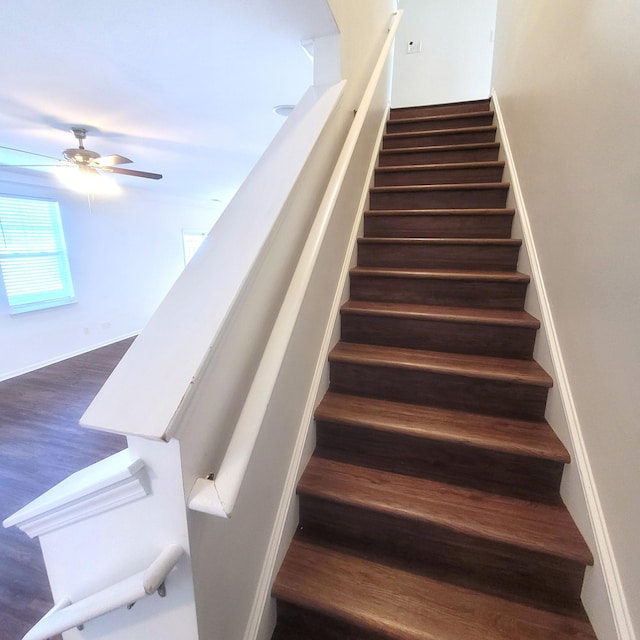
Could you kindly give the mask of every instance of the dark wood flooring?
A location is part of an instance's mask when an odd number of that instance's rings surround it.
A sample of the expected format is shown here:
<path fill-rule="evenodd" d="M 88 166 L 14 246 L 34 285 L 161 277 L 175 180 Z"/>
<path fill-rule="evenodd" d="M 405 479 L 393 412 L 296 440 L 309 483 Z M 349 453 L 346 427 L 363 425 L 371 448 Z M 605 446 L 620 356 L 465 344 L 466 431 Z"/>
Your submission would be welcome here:
<path fill-rule="evenodd" d="M 85 409 L 133 341 L 128 339 L 5 381 L 0 382 L 0 521 L 4 519 L 72 473 L 126 447 L 126 439 L 120 436 L 80 428 L 78 421 Z M 52 605 L 52 598 L 38 542 L 15 528 L 0 528 L 0 640 L 19 640 Z"/>

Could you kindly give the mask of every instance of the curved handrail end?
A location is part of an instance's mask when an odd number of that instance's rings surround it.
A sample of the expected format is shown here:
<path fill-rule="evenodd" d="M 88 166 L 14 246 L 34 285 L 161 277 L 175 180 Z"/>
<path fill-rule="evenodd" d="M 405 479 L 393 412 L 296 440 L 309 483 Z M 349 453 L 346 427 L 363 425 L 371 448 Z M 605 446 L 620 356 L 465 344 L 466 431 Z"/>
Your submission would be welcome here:
<path fill-rule="evenodd" d="M 177 544 L 170 544 L 161 552 L 144 573 L 143 578 L 143 587 L 146 594 L 150 595 L 156 592 L 160 586 L 165 580 L 168 574 L 173 568 L 184 553 L 183 547 Z"/>
<path fill-rule="evenodd" d="M 229 514 L 225 510 L 221 499 L 216 487 L 214 480 L 202 478 L 198 478 L 195 483 L 189 495 L 188 505 L 191 510 L 199 511 L 207 514 L 229 519 Z"/>

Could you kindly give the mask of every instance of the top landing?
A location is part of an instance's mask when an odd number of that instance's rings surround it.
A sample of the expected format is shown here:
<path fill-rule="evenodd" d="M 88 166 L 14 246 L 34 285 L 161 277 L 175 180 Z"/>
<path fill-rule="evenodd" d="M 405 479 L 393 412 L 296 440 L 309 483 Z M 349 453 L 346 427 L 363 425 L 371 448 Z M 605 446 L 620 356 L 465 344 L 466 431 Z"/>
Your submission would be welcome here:
<path fill-rule="evenodd" d="M 490 111 L 490 98 L 486 99 L 435 105 L 403 107 L 391 109 L 390 119 L 400 119 L 424 117 L 439 115 L 447 115 L 463 113 L 486 111 Z"/>

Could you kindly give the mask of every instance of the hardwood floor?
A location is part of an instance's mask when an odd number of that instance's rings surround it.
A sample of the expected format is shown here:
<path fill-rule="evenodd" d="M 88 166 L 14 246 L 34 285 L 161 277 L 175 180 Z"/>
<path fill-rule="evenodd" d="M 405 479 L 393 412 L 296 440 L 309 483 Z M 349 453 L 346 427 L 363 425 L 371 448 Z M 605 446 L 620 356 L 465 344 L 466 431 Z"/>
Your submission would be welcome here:
<path fill-rule="evenodd" d="M 2 520 L 72 473 L 126 447 L 126 439 L 120 436 L 80 428 L 78 421 L 85 409 L 133 341 L 128 339 L 0 383 L 0 516 Z M 18 640 L 52 605 L 52 599 L 38 542 L 15 528 L 8 529 L 0 528 L 0 640 Z"/>

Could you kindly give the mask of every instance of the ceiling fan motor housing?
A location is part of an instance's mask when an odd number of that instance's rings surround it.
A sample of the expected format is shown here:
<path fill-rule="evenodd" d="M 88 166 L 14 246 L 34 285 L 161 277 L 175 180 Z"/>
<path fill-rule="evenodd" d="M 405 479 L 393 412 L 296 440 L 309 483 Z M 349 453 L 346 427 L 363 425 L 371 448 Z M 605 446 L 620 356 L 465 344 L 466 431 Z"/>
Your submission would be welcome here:
<path fill-rule="evenodd" d="M 101 156 L 96 152 L 92 151 L 82 148 L 70 148 L 63 151 L 64 158 L 70 161 L 80 164 L 90 164 L 91 161 L 96 159 Z"/>
<path fill-rule="evenodd" d="M 71 130 L 78 141 L 79 145 L 78 148 L 71 148 L 67 149 L 63 152 L 63 156 L 68 160 L 83 165 L 89 165 L 91 161 L 101 157 L 98 153 L 84 148 L 83 142 L 87 134 L 87 129 L 83 127 L 72 127 Z"/>

